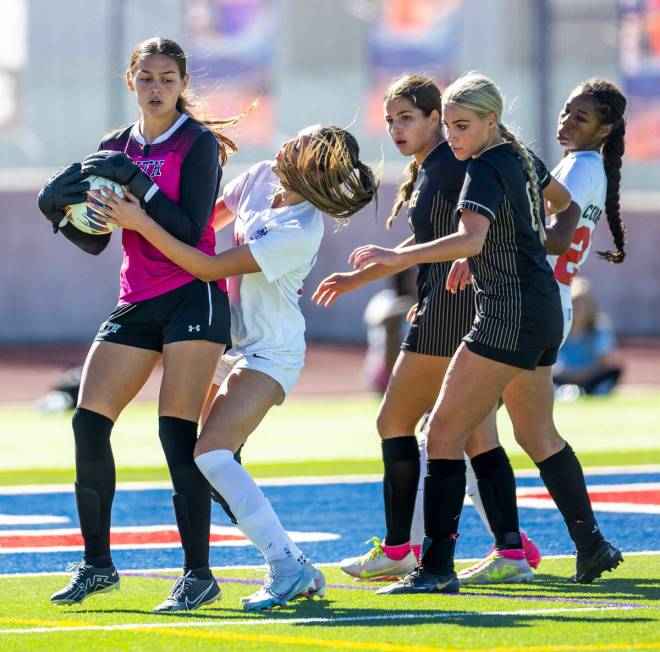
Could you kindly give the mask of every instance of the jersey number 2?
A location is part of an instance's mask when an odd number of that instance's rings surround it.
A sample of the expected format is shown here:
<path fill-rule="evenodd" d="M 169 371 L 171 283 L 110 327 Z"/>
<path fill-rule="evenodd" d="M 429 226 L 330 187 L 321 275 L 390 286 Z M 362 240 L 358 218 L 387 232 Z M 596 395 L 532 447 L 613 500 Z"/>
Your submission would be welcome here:
<path fill-rule="evenodd" d="M 589 247 L 591 236 L 591 230 L 586 226 L 576 229 L 573 240 L 568 250 L 561 256 L 557 260 L 554 273 L 557 281 L 565 285 L 570 285 L 573 278 L 577 273 L 581 261 Z"/>

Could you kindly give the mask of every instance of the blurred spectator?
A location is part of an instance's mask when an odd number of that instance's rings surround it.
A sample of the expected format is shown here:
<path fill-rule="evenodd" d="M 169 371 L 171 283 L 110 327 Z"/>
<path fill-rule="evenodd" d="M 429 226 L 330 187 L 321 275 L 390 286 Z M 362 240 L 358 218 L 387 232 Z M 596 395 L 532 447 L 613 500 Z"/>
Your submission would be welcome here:
<path fill-rule="evenodd" d="M 553 371 L 553 377 L 559 396 L 577 394 L 576 387 L 580 394 L 597 395 L 609 394 L 618 381 L 622 371 L 621 367 L 613 363 L 611 355 L 616 343 L 609 319 L 605 314 L 599 313 L 597 303 L 586 279 L 576 278 L 572 285 L 573 323 L 567 339 L 559 351 L 557 363 Z"/>
<path fill-rule="evenodd" d="M 81 366 L 66 370 L 60 377 L 53 388 L 37 402 L 37 410 L 43 412 L 60 412 L 74 409 L 77 404 L 83 367 Z"/>
<path fill-rule="evenodd" d="M 364 373 L 370 388 L 379 393 L 384 394 L 392 370 L 399 353 L 401 344 L 405 336 L 406 316 L 411 307 L 415 304 L 417 294 L 416 283 L 417 267 L 409 268 L 389 277 L 391 287 L 378 291 L 369 301 L 364 311 L 363 320 L 367 328 L 367 349 L 364 368 Z"/>

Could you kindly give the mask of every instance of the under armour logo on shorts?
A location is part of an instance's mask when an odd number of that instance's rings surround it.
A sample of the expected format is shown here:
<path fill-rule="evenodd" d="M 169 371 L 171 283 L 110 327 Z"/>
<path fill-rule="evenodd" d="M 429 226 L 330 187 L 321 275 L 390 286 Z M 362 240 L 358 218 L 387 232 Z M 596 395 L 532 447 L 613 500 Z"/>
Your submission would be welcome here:
<path fill-rule="evenodd" d="M 199 333 L 201 329 L 199 324 L 196 325 L 188 325 L 188 331 L 191 333 L 195 331 Z"/>

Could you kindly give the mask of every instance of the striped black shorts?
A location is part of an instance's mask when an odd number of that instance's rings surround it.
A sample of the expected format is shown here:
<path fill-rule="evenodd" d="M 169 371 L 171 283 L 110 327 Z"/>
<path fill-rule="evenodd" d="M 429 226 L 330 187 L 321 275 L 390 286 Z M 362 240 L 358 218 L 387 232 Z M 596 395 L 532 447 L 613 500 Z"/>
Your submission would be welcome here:
<path fill-rule="evenodd" d="M 453 294 L 446 290 L 443 283 L 435 285 L 420 301 L 417 314 L 401 347 L 402 350 L 420 354 L 447 357 L 452 357 L 465 336 L 472 329 L 475 313 L 474 293 L 470 285 L 464 290 Z"/>

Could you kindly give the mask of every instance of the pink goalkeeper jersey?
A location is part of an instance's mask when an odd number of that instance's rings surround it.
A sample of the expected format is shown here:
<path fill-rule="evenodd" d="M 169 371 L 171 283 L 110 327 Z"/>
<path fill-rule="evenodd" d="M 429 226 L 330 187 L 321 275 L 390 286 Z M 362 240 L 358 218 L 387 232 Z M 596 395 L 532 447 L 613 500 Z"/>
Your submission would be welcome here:
<path fill-rule="evenodd" d="M 149 144 L 145 143 L 137 124 L 112 134 L 102 142 L 100 149 L 125 152 L 153 181 L 164 195 L 175 203 L 180 203 L 180 186 L 182 165 L 197 138 L 207 130 L 205 126 L 183 114 L 169 130 Z M 161 295 L 195 280 L 193 276 L 167 258 L 137 232 L 123 229 L 122 240 L 124 255 L 120 273 L 120 287 L 119 304 L 135 303 Z M 215 255 L 215 236 L 210 215 L 196 248 L 209 255 Z M 222 279 L 217 282 L 220 289 L 226 292 L 226 281 Z M 200 187 L 200 192 L 207 193 L 214 190 Z"/>

